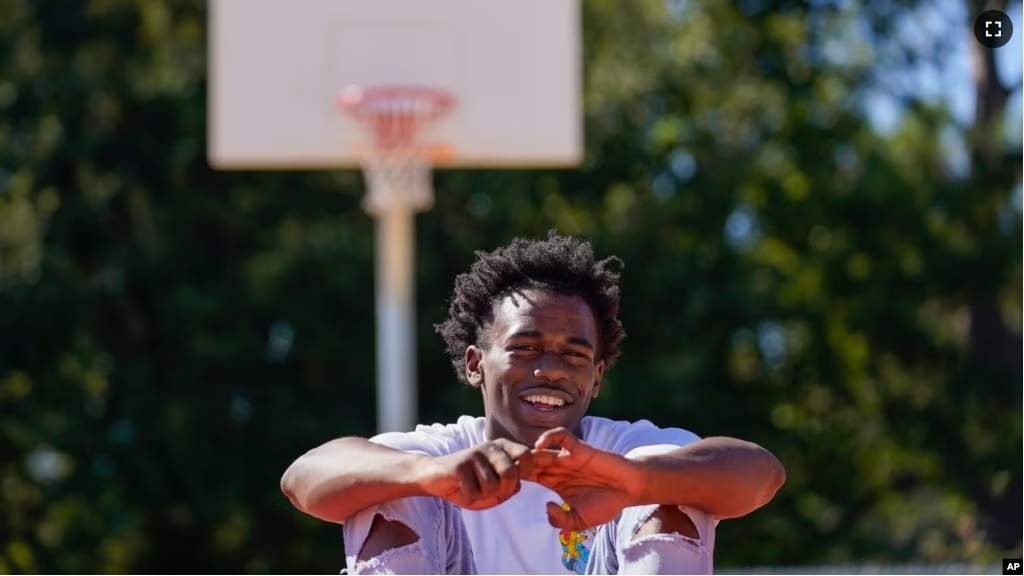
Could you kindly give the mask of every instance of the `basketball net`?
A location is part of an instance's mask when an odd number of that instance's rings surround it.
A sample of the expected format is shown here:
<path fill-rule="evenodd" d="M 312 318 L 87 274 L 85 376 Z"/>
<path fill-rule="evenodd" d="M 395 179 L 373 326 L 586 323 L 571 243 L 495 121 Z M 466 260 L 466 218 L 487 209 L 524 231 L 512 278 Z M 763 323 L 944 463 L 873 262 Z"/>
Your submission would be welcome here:
<path fill-rule="evenodd" d="M 373 88 L 349 87 L 340 94 L 341 109 L 359 122 L 373 143 L 364 152 L 362 165 L 366 181 L 367 192 L 363 202 L 364 209 L 369 215 L 380 216 L 393 208 L 406 208 L 418 212 L 430 210 L 434 200 L 431 175 L 431 149 L 425 145 L 437 120 L 449 111 L 455 101 L 450 94 L 436 89 L 417 87 L 379 87 Z"/>

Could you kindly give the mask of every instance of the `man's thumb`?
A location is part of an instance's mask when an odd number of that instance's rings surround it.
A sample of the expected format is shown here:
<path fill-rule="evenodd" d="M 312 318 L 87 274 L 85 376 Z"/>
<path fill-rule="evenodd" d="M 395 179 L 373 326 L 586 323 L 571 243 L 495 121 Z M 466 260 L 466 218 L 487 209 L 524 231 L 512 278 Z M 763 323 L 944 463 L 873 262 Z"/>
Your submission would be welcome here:
<path fill-rule="evenodd" d="M 549 521 L 551 525 L 557 528 L 573 531 L 580 531 L 586 528 L 577 511 L 570 508 L 566 509 L 553 502 L 546 503 L 546 509 Z"/>
<path fill-rule="evenodd" d="M 533 453 L 528 450 L 517 457 L 514 461 L 517 467 L 519 479 L 534 481 L 535 458 Z"/>

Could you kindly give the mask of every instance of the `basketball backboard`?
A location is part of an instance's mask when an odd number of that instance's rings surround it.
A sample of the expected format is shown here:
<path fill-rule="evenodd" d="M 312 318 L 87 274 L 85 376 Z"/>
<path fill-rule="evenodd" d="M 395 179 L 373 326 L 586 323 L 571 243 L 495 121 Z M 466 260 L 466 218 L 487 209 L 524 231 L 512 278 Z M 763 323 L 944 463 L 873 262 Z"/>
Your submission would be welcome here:
<path fill-rule="evenodd" d="M 220 169 L 298 168 L 320 169 L 358 166 L 367 140 L 357 123 L 339 110 L 338 95 L 348 86 L 423 86 L 448 91 L 456 103 L 432 135 L 433 143 L 446 154 L 433 160 L 436 165 L 455 167 L 571 166 L 580 163 L 582 152 L 580 16 L 578 0 L 212 0 L 210 7 L 209 161 Z"/>

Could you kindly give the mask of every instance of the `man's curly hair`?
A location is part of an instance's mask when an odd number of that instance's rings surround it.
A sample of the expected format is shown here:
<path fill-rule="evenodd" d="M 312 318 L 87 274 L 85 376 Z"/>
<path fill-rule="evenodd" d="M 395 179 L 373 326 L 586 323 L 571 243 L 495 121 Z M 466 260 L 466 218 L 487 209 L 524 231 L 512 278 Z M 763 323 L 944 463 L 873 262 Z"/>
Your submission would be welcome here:
<path fill-rule="evenodd" d="M 612 266 L 622 267 L 622 261 L 614 256 L 596 262 L 591 242 L 559 234 L 551 229 L 546 240 L 515 238 L 509 246 L 489 252 L 476 251 L 477 258 L 468 273 L 460 274 L 456 279 L 447 320 L 434 327 L 444 339 L 456 373 L 461 382 L 468 383 L 464 372 L 465 351 L 469 345 L 483 346 L 482 337 L 496 302 L 514 292 L 526 289 L 538 289 L 568 296 L 578 296 L 588 304 L 595 318 L 599 333 L 596 355 L 609 368 L 621 353 L 619 345 L 626 334 L 618 317 L 620 297 L 619 274 Z"/>

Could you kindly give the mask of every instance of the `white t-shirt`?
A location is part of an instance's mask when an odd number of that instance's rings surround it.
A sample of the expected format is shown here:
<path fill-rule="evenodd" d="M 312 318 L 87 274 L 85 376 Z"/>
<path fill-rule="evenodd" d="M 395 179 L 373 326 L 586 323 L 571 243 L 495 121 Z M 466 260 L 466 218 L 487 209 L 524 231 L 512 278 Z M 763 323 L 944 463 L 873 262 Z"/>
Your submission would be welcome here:
<path fill-rule="evenodd" d="M 595 531 L 562 534 L 548 523 L 545 508 L 547 501 L 562 502 L 557 494 L 536 483 L 523 482 L 519 493 L 500 505 L 484 511 L 462 510 L 462 516 L 470 540 L 477 569 L 479 574 L 562 574 L 575 571 L 565 563 L 589 557 L 589 550 Z M 629 457 L 644 454 L 663 453 L 699 440 L 693 433 L 677 428 L 660 429 L 645 419 L 634 423 L 587 416 L 582 421 L 582 440 L 595 447 Z M 437 456 L 446 455 L 485 442 L 485 419 L 462 416 L 455 424 L 419 426 L 411 433 L 385 433 L 372 438 L 374 442 L 399 450 Z M 564 547 L 562 540 L 568 540 Z"/>

